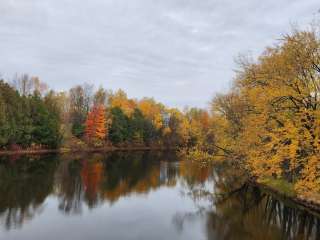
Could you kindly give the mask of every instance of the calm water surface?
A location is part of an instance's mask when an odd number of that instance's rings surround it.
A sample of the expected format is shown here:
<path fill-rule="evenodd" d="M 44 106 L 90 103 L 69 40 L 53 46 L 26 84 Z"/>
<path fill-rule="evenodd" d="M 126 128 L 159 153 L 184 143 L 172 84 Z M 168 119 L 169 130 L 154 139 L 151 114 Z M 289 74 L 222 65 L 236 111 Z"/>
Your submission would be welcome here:
<path fill-rule="evenodd" d="M 108 154 L 29 156 L 17 157 L 13 156 L 0 159 L 0 239 L 7 240 L 69 240 L 73 239 L 82 240 L 86 239 L 95 240 L 105 239 L 116 240 L 130 239 L 134 240 L 187 239 L 197 240 L 213 239 L 320 239 L 320 219 L 290 203 L 282 201 L 255 188 L 247 186 L 230 193 L 241 185 L 241 173 L 229 166 L 218 165 L 213 167 L 206 167 L 180 159 L 174 153 L 154 152 L 117 152 Z"/>

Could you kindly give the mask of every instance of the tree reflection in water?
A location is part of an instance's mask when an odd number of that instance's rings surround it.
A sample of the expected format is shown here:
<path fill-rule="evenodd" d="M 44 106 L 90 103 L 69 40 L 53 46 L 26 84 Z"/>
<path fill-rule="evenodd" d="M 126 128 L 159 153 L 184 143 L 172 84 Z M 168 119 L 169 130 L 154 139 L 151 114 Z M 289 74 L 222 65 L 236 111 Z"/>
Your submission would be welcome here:
<path fill-rule="evenodd" d="M 1 157 L 0 162 L 0 217 L 6 229 L 21 226 L 25 220 L 32 219 L 37 212 L 41 212 L 42 206 L 48 195 L 57 196 L 59 201 L 59 210 L 66 214 L 82 214 L 83 203 L 90 208 L 94 208 L 105 202 L 114 203 L 120 198 L 134 193 L 141 194 L 147 194 L 150 190 L 158 188 L 163 185 L 170 186 L 175 186 L 175 180 L 178 173 L 168 162 L 177 162 L 177 156 L 171 153 L 155 152 L 146 152 L 117 152 L 105 154 L 89 154 L 74 156 L 67 155 L 59 156 L 54 155 L 30 156 L 19 156 Z"/>
<path fill-rule="evenodd" d="M 56 172 L 55 181 L 55 193 L 59 199 L 59 210 L 66 214 L 82 214 L 82 204 L 84 200 L 84 191 L 80 173 L 82 168 L 81 160 L 77 159 L 75 160 L 63 159 L 60 164 Z"/>
<path fill-rule="evenodd" d="M 49 162 L 47 159 L 40 158 L 36 156 L 26 157 L 9 156 L 5 158 L 0 159 L 0 219 L 6 229 L 16 228 L 21 226 L 25 221 L 33 218 L 37 213 L 41 212 L 42 205 L 48 195 L 53 191 L 54 175 L 57 164 L 57 160 L 55 157 L 51 157 Z"/>
<path fill-rule="evenodd" d="M 236 239 L 259 239 L 263 240 L 272 239 L 294 239 L 298 240 L 309 239 L 320 239 L 320 220 L 316 214 L 312 214 L 294 204 L 288 200 L 280 199 L 262 191 L 259 188 L 251 186 L 239 180 L 243 177 L 240 171 L 230 166 L 222 166 L 217 165 L 212 168 L 212 175 L 211 179 L 214 179 L 214 186 L 210 190 L 202 184 L 200 188 L 195 188 L 194 182 L 188 186 L 188 194 L 193 200 L 196 203 L 204 199 L 209 199 L 212 203 L 209 208 L 198 207 L 197 211 L 193 213 L 185 213 L 174 217 L 174 222 L 179 230 L 182 227 L 185 221 L 192 221 L 196 216 L 206 217 L 207 235 L 207 239 L 223 239 L 227 240 Z M 189 175 L 196 176 L 191 172 L 199 171 L 194 165 L 191 171 L 186 171 Z M 186 178 L 189 184 L 190 176 Z M 198 182 L 202 183 L 201 176 Z M 232 190 L 237 188 L 237 192 Z M 233 174 L 229 173 L 233 170 Z"/>
<path fill-rule="evenodd" d="M 195 211 L 189 209 L 187 212 L 177 212 L 172 217 L 172 222 L 179 232 L 184 231 L 185 224 L 189 223 L 202 222 L 205 227 L 207 239 L 320 239 L 320 222 L 317 216 L 299 208 L 290 202 L 282 200 L 261 191 L 257 188 L 244 184 L 245 176 L 237 169 L 225 163 L 213 166 L 203 167 L 193 162 L 179 160 L 175 154 L 160 152 L 116 152 L 105 154 L 66 155 L 58 156 L 52 155 L 37 157 L 14 157 L 0 158 L 0 222 L 7 229 L 21 227 L 24 222 L 41 214 L 45 201 L 49 196 L 57 199 L 59 211 L 67 215 L 82 214 L 84 206 L 90 209 L 99 207 L 104 204 L 112 205 L 124 197 L 128 198 L 134 195 L 147 195 L 164 187 L 172 189 L 178 193 L 183 198 L 191 199 L 195 207 Z"/>

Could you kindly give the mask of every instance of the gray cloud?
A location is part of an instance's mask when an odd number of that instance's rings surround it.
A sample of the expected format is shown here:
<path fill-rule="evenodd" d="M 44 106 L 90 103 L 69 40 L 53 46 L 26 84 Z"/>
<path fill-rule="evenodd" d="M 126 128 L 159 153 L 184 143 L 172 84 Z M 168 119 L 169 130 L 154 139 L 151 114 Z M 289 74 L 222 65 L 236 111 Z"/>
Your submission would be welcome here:
<path fill-rule="evenodd" d="M 0 0 L 0 72 L 7 77 L 11 77 L 15 73 L 28 73 L 39 76 L 55 89 L 66 89 L 77 83 L 88 82 L 114 89 L 123 88 L 132 97 L 153 96 L 158 100 L 172 106 L 194 105 L 204 107 L 214 93 L 227 90 L 233 77 L 234 57 L 241 53 L 252 52 L 253 56 L 257 56 L 268 45 L 272 44 L 281 34 L 290 30 L 290 24 L 297 23 L 303 28 L 314 19 L 320 6 L 317 0 L 302 1 L 298 0 L 272 0 L 263 2 L 256 0 L 237 1 L 227 0 L 200 0 L 78 0 Z"/>

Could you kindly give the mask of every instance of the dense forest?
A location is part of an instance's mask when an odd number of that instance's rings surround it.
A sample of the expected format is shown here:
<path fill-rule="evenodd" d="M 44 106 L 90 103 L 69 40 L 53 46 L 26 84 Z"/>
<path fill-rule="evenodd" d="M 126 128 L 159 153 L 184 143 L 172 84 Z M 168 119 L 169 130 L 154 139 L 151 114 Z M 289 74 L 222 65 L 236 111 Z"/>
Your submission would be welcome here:
<path fill-rule="evenodd" d="M 40 87 L 40 81 L 36 78 L 32 79 L 33 87 L 26 75 L 21 78 L 21 83 L 26 84 L 21 91 L 16 90 L 7 83 L 0 81 L 0 144 L 1 148 L 9 146 L 14 149 L 22 148 L 36 145 L 40 146 L 43 145 L 52 148 L 56 148 L 61 140 L 60 129 L 60 121 L 59 110 L 55 101 L 55 96 L 52 91 L 45 96 L 41 96 Z M 31 95 L 27 90 L 27 83 L 31 87 L 36 89 Z"/>
<path fill-rule="evenodd" d="M 96 90 L 93 85 L 85 84 L 76 86 L 65 92 L 58 92 L 48 89 L 47 85 L 39 80 L 39 78 L 23 75 L 14 77 L 13 81 L 0 80 L 0 148 L 4 150 L 37 149 L 53 149 L 60 148 L 65 150 L 92 147 L 120 146 L 124 147 L 141 146 L 152 147 L 156 146 L 169 147 L 188 146 L 195 145 L 208 126 L 209 116 L 207 111 L 195 108 L 187 109 L 182 112 L 174 108 L 169 108 L 151 98 L 144 98 L 140 100 L 128 98 L 123 90 L 112 92 L 101 87 Z"/>

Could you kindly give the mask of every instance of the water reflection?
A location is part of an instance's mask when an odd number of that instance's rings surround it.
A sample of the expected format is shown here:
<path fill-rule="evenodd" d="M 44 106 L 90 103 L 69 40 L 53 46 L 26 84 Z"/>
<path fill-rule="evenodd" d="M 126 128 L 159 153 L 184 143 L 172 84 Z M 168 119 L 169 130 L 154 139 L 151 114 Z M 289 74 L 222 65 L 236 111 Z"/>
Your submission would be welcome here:
<path fill-rule="evenodd" d="M 48 156 L 17 157 L 13 156 L 0 159 L 0 216 L 1 226 L 8 231 L 0 231 L 0 239 L 10 239 L 10 229 L 19 229 L 16 233 L 23 233 L 24 239 L 40 239 L 34 229 L 29 238 L 27 223 L 41 217 L 49 219 L 53 216 L 60 220 L 79 216 L 78 221 L 84 232 L 90 229 L 81 216 L 86 216 L 97 228 L 92 239 L 104 239 L 109 236 L 115 239 L 182 239 L 320 239 L 320 222 L 317 216 L 299 208 L 291 203 L 274 197 L 256 188 L 244 184 L 242 173 L 232 166 L 221 164 L 204 168 L 195 163 L 179 159 L 177 155 L 170 153 L 146 152 L 118 152 L 103 154 Z M 108 220 L 96 212 L 88 214 L 87 210 L 102 209 L 105 215 L 113 209 L 117 212 Z M 98 228 L 102 218 L 105 222 L 105 227 L 110 227 L 111 232 L 103 233 L 104 228 Z M 134 215 L 135 220 L 129 224 L 137 226 L 134 232 L 124 220 L 129 219 Z M 62 231 L 60 239 L 71 239 L 71 232 Z M 140 221 L 144 226 L 146 220 L 150 229 L 139 228 Z M 63 214 L 59 216 L 53 213 L 52 209 Z M 127 229 L 127 235 L 123 235 L 122 227 Z M 120 221 L 119 227 L 113 227 Z M 131 214 L 137 210 L 138 215 Z M 49 226 L 45 231 L 49 232 Z"/>
<path fill-rule="evenodd" d="M 8 229 L 21 226 L 23 222 L 34 217 L 37 212 L 41 212 L 41 208 L 42 204 L 48 195 L 52 192 L 54 183 L 54 176 L 57 162 L 54 156 L 48 163 L 45 159 L 37 157 L 22 157 L 17 160 L 15 156 L 12 156 L 7 159 L 2 159 L 0 166 L 0 218 L 2 223 Z"/>
<path fill-rule="evenodd" d="M 175 179 L 178 173 L 173 171 L 168 162 L 164 155 L 159 152 L 137 152 L 131 153 L 114 153 L 106 156 L 99 154 L 92 154 L 90 158 L 84 157 L 78 158 L 71 160 L 63 160 L 56 173 L 55 181 L 56 189 L 55 193 L 61 198 L 60 209 L 68 213 L 81 213 L 81 203 L 84 202 L 92 209 L 102 203 L 108 202 L 111 203 L 116 202 L 119 198 L 132 194 L 130 193 L 145 194 L 153 189 L 157 189 L 161 185 L 170 185 L 175 186 Z"/>

